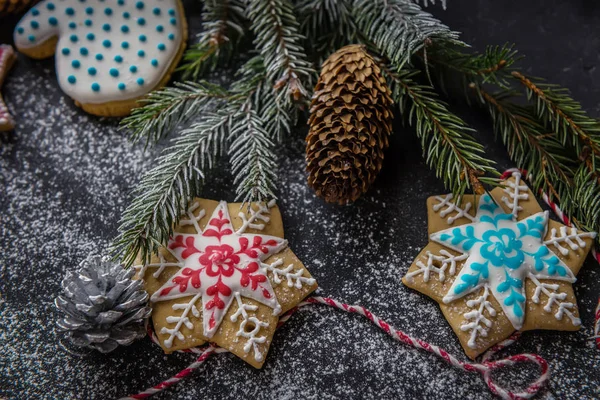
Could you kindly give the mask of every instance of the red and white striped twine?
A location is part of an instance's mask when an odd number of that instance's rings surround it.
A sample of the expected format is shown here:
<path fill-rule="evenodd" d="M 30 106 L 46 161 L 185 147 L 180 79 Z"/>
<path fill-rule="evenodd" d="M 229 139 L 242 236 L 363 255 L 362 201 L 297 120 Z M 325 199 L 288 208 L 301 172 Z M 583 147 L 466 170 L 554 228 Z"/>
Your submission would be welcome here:
<path fill-rule="evenodd" d="M 554 213 L 562 222 L 565 226 L 571 227 L 572 225 L 569 217 L 565 215 L 558 205 L 549 198 L 548 194 L 540 190 L 540 195 L 544 201 L 551 209 Z M 595 340 L 597 348 L 600 349 L 600 296 L 595 311 L 594 335 L 589 339 Z M 525 170 L 516 168 L 506 170 L 501 176 L 501 179 L 508 179 L 514 172 L 518 172 L 528 180 L 531 182 L 531 174 Z M 600 263 L 600 254 L 595 246 L 591 250 L 592 255 L 597 262 Z"/>
<path fill-rule="evenodd" d="M 485 354 L 481 363 L 476 363 L 460 361 L 455 357 L 439 347 L 412 337 L 401 331 L 394 328 L 362 306 L 349 305 L 330 298 L 318 297 L 310 297 L 280 318 L 278 328 L 288 320 L 292 314 L 302 308 L 312 304 L 322 304 L 351 313 L 359 314 L 365 317 L 393 338 L 409 346 L 435 354 L 456 368 L 471 372 L 476 372 L 480 373 L 491 392 L 505 399 L 528 399 L 534 396 L 543 386 L 549 377 L 549 368 L 547 363 L 541 356 L 534 354 L 520 354 L 489 362 L 491 355 L 517 340 L 515 335 L 493 347 Z M 519 392 L 513 392 L 501 386 L 494 381 L 491 375 L 492 371 L 526 362 L 537 364 L 540 368 L 540 376 L 524 390 Z M 199 348 L 186 350 L 200 355 L 194 362 L 174 376 L 142 392 L 120 399 L 143 399 L 151 396 L 177 383 L 203 364 L 211 354 L 228 351 L 212 344 Z M 149 331 L 150 337 L 154 342 L 158 342 L 154 332 Z"/>

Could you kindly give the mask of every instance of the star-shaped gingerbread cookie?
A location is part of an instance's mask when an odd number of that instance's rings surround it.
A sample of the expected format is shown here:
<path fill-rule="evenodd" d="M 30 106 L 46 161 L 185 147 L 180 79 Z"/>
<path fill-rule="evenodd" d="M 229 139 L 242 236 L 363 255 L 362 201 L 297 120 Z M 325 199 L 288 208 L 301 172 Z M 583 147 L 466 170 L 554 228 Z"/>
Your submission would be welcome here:
<path fill-rule="evenodd" d="M 136 266 L 139 277 L 143 278 L 153 306 L 152 321 L 161 345 L 166 353 L 197 346 L 209 341 L 227 349 L 257 368 L 262 367 L 280 316 L 295 306 L 318 287 L 316 282 L 301 262 L 288 247 L 283 235 L 281 216 L 274 202 L 243 207 L 238 203 L 230 204 L 203 199 L 195 199 L 184 213 L 169 242 L 148 264 Z"/>
<path fill-rule="evenodd" d="M 431 297 L 439 303 L 443 313 L 470 358 L 475 358 L 493 345 L 507 338 L 516 330 L 524 331 L 533 329 L 578 330 L 581 323 L 572 286 L 597 234 L 566 227 L 548 218 L 548 212 L 543 211 L 519 173 L 515 171 L 503 186 L 481 196 L 465 195 L 459 205 L 455 203 L 451 195 L 428 198 L 428 209 L 430 242 L 416 258 L 403 279 L 404 284 Z"/>

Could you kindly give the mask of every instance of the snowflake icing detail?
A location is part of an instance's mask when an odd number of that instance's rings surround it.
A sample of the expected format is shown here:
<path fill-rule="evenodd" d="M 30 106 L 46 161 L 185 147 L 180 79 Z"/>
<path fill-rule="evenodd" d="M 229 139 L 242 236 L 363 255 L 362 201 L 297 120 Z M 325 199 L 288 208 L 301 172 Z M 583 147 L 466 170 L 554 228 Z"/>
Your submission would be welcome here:
<path fill-rule="evenodd" d="M 195 305 L 198 300 L 202 299 L 203 335 L 210 339 L 217 330 L 234 299 L 242 297 L 252 299 L 273 309 L 273 315 L 279 315 L 281 309 L 265 270 L 261 263 L 270 256 L 279 252 L 287 246 L 287 241 L 275 236 L 234 232 L 226 202 L 219 202 L 203 232 L 196 226 L 197 234 L 190 234 L 175 232 L 168 244 L 168 250 L 178 259 L 180 270 L 151 296 L 151 301 L 156 302 L 191 296 L 191 301 L 176 306 L 184 311 L 180 317 L 169 317 L 168 321 L 177 324 L 174 328 L 163 330 L 171 336 L 165 343 L 167 347 L 171 346 L 173 338 L 182 336 L 179 330 L 184 324 L 189 328 L 191 324 L 187 316 L 190 311 L 196 316 L 200 315 Z"/>
<path fill-rule="evenodd" d="M 514 221 L 514 215 L 505 213 L 486 193 L 480 199 L 475 222 L 443 230 L 431 235 L 431 240 L 452 249 L 469 255 L 462 269 L 458 274 L 451 287 L 442 300 L 446 304 L 487 286 L 492 294 L 499 302 L 503 311 L 515 329 L 520 329 L 524 323 L 526 298 L 525 279 L 532 276 L 538 279 L 550 279 L 575 282 L 576 278 L 572 272 L 542 241 L 547 229 L 548 212 L 541 212 L 519 221 Z"/>

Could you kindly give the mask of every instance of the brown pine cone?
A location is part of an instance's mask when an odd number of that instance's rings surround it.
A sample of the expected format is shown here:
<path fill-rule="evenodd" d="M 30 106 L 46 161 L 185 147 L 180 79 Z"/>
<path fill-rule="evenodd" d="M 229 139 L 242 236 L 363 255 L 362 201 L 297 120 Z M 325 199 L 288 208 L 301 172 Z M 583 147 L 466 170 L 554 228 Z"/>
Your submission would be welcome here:
<path fill-rule="evenodd" d="M 389 89 L 379 67 L 362 45 L 350 45 L 342 48 L 330 56 L 323 65 L 319 80 L 315 88 L 311 105 L 309 123 L 310 127 L 306 140 L 307 144 L 306 153 L 308 177 L 308 183 L 320 197 L 331 203 L 345 204 L 354 201 L 367 191 L 381 169 L 385 150 L 388 146 L 388 137 L 391 132 L 393 114 L 391 108 L 393 103 Z"/>

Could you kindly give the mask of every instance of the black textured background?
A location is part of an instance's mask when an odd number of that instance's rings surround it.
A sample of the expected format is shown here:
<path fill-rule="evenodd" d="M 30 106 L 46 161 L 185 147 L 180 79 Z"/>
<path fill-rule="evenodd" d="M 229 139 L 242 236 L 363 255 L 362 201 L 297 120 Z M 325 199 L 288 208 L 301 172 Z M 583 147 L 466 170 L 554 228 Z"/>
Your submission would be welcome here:
<path fill-rule="evenodd" d="M 102 252 L 116 232 L 118 217 L 129 201 L 128 193 L 155 158 L 158 150 L 143 152 L 142 146 L 131 146 L 115 121 L 87 116 L 60 92 L 56 83 L 53 60 L 33 61 L 21 56 L 5 85 L 4 96 L 18 123 L 14 133 L 2 137 L 0 152 L 0 398 L 110 399 L 142 390 L 171 376 L 192 361 L 192 355 L 165 355 L 146 339 L 108 355 L 73 351 L 61 345 L 53 326 L 56 316 L 52 302 L 65 271 L 73 268 L 90 252 Z M 411 129 L 397 129 L 382 172 L 371 192 L 351 207 L 326 206 L 305 186 L 302 139 L 306 129 L 299 129 L 296 136 L 287 142 L 280 161 L 280 204 L 290 245 L 319 281 L 321 294 L 365 306 L 405 332 L 432 342 L 463 358 L 463 352 L 435 303 L 401 285 L 400 279 L 426 240 L 425 197 L 445 191 L 423 162 Z M 270 398 L 285 399 L 308 398 L 491 398 L 487 389 L 478 376 L 454 369 L 434 357 L 397 344 L 362 319 L 317 306 L 297 314 L 276 335 L 263 371 L 255 370 L 229 354 L 216 356 L 191 377 L 155 398 Z M 467 1 L 449 0 L 447 12 L 438 5 L 429 9 L 480 51 L 487 44 L 514 42 L 526 57 L 521 64 L 526 71 L 570 88 L 591 114 L 600 117 L 600 8 L 595 1 Z M 600 354 L 585 339 L 592 334 L 593 311 L 600 289 L 598 266 L 588 260 L 575 287 L 584 328 L 577 333 L 529 332 L 506 353 L 537 352 L 551 362 L 553 377 L 542 398 L 600 398 Z M 452 107 L 477 129 L 477 138 L 486 144 L 488 155 L 498 161 L 500 170 L 511 166 L 502 147 L 494 143 L 490 123 L 485 114 L 453 100 Z M 231 177 L 225 172 L 213 174 L 203 196 L 233 200 Z M 497 376 L 500 381 L 523 384 L 530 375 L 525 368 Z M 10 42 L 17 18 L 5 18 L 0 25 L 0 42 Z M 200 22 L 198 5 L 185 4 L 192 34 L 198 31 Z"/>

